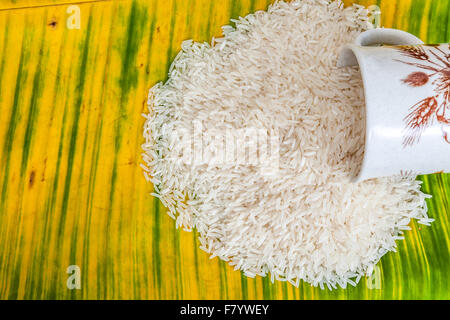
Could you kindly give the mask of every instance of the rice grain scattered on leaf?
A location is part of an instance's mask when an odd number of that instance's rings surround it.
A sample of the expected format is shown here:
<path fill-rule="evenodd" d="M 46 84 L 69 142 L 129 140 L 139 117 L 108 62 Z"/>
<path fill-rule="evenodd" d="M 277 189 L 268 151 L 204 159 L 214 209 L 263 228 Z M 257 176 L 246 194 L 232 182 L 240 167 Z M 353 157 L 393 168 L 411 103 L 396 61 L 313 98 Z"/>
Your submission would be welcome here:
<path fill-rule="evenodd" d="M 146 141 L 144 145 L 145 176 L 155 185 L 154 195 L 160 198 L 179 227 L 189 230 L 195 227 L 199 231 L 201 248 L 213 256 L 218 256 L 250 277 L 270 275 L 273 279 L 286 280 L 297 286 L 303 280 L 316 286 L 333 288 L 356 284 L 363 275 L 371 273 L 374 266 L 385 253 L 392 251 L 413 218 L 428 226 L 432 220 L 427 217 L 426 196 L 420 190 L 420 182 L 409 176 L 375 179 L 355 184 L 349 180 L 358 170 L 363 156 L 365 134 L 363 85 L 357 68 L 337 69 L 336 62 L 341 46 L 354 40 L 359 33 L 369 28 L 366 8 L 356 5 L 345 9 L 340 1 L 298 0 L 289 3 L 277 2 L 266 11 L 260 11 L 235 21 L 236 27 L 223 26 L 223 38 L 215 39 L 210 44 L 185 41 L 170 70 L 168 82 L 154 86 L 150 91 L 144 134 Z M 275 170 L 271 167 L 266 170 L 255 164 L 220 161 L 230 156 L 230 149 L 221 147 L 217 141 L 228 135 L 235 141 L 248 127 L 276 138 L 278 156 Z M 194 150 L 190 157 L 201 157 L 200 161 L 180 161 L 187 155 L 179 150 Z M 260 155 L 261 151 L 246 145 L 245 156 Z"/>

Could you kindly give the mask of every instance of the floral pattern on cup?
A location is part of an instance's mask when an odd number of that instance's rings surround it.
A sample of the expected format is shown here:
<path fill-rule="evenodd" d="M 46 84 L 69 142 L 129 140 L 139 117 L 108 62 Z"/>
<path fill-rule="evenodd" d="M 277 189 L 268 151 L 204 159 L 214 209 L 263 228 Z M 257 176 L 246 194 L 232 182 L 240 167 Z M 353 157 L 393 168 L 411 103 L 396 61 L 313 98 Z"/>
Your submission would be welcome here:
<path fill-rule="evenodd" d="M 441 127 L 443 139 L 450 144 L 450 55 L 443 50 L 445 46 L 449 46 L 450 50 L 450 45 L 422 45 L 418 46 L 398 46 L 394 48 L 400 51 L 407 60 L 396 60 L 402 63 L 417 67 L 417 71 L 412 72 L 405 78 L 401 80 L 404 84 L 413 87 L 421 87 L 431 82 L 435 95 L 426 97 L 418 102 L 410 108 L 410 113 L 404 118 L 405 128 L 403 143 L 404 148 L 418 143 L 424 130 L 437 122 Z"/>

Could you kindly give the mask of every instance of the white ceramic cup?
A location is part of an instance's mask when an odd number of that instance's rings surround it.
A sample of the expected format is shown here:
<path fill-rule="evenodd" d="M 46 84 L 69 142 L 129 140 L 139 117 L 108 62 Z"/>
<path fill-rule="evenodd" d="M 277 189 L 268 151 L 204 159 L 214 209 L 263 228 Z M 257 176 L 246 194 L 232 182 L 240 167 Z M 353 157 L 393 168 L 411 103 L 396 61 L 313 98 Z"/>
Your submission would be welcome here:
<path fill-rule="evenodd" d="M 366 106 L 366 134 L 364 159 L 359 174 L 353 181 L 357 182 L 368 179 L 401 174 L 427 174 L 439 172 L 450 172 L 450 44 L 426 45 L 418 38 L 404 31 L 380 28 L 362 33 L 353 44 L 345 45 L 337 62 L 340 67 L 359 65 L 363 80 Z"/>

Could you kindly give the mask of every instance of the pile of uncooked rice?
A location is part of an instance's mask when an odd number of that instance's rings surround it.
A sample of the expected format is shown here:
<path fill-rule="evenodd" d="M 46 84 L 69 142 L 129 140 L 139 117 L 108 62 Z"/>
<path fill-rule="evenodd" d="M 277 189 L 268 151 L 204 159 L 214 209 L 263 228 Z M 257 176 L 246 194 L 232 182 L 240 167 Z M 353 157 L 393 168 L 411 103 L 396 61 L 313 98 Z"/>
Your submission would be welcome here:
<path fill-rule="evenodd" d="M 358 34 L 370 27 L 366 9 L 360 6 L 344 8 L 341 1 L 311 0 L 297 0 L 289 3 L 277 2 L 266 11 L 260 11 L 233 22 L 237 27 L 223 26 L 223 38 L 213 39 L 211 44 L 186 41 L 172 65 L 167 83 L 158 83 L 150 92 L 144 134 L 144 171 L 146 178 L 154 184 L 155 192 L 179 227 L 189 230 L 195 227 L 200 233 L 201 248 L 213 257 L 218 256 L 250 277 L 271 275 L 272 279 L 288 281 L 297 286 L 303 280 L 316 286 L 333 288 L 356 284 L 362 276 L 371 274 L 374 266 L 384 254 L 393 250 L 413 217 L 428 226 L 432 220 L 427 217 L 426 196 L 420 190 L 420 182 L 408 175 L 353 183 L 349 180 L 357 173 L 363 157 L 365 133 L 363 84 L 357 68 L 337 68 L 336 64 L 339 51 L 342 45 L 352 42 Z M 235 150 L 222 147 L 217 141 L 225 137 L 238 139 L 248 127 L 263 133 L 277 142 L 271 149 L 277 157 L 264 159 L 265 166 L 243 161 L 215 161 L 234 154 Z M 265 156 L 260 150 L 244 143 L 246 159 L 250 156 Z M 192 150 L 194 159 L 186 158 L 186 150 Z"/>

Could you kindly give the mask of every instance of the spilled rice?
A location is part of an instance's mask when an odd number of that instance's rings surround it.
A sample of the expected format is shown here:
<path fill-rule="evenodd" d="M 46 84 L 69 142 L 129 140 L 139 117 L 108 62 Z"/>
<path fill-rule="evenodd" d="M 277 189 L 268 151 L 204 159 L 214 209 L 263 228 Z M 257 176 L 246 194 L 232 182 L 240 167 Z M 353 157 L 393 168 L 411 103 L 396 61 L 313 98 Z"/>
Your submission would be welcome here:
<path fill-rule="evenodd" d="M 179 226 L 187 230 L 197 228 L 203 250 L 226 261 L 249 277 L 269 275 L 272 279 L 288 281 L 298 286 L 301 279 L 316 286 L 333 288 L 356 284 L 361 277 L 372 272 L 374 266 L 385 253 L 393 251 L 412 218 L 428 225 L 432 220 L 427 217 L 426 196 L 420 190 L 420 183 L 413 177 L 394 177 L 371 180 L 355 184 L 348 179 L 357 173 L 364 152 L 364 99 L 361 79 L 357 68 L 337 69 L 336 64 L 339 49 L 369 27 L 367 12 L 363 7 L 355 6 L 344 9 L 341 1 L 309 0 L 296 0 L 289 3 L 278 2 L 265 11 L 260 11 L 235 21 L 235 27 L 223 27 L 223 36 L 210 44 L 185 41 L 171 68 L 168 81 L 154 86 L 150 92 L 144 132 L 144 173 L 148 180 L 153 182 L 156 194 Z M 263 153 L 260 144 L 240 140 L 245 132 L 256 132 L 270 142 Z M 242 159 L 238 159 L 235 150 L 243 147 Z M 246 161 L 253 157 L 259 161 Z"/>

